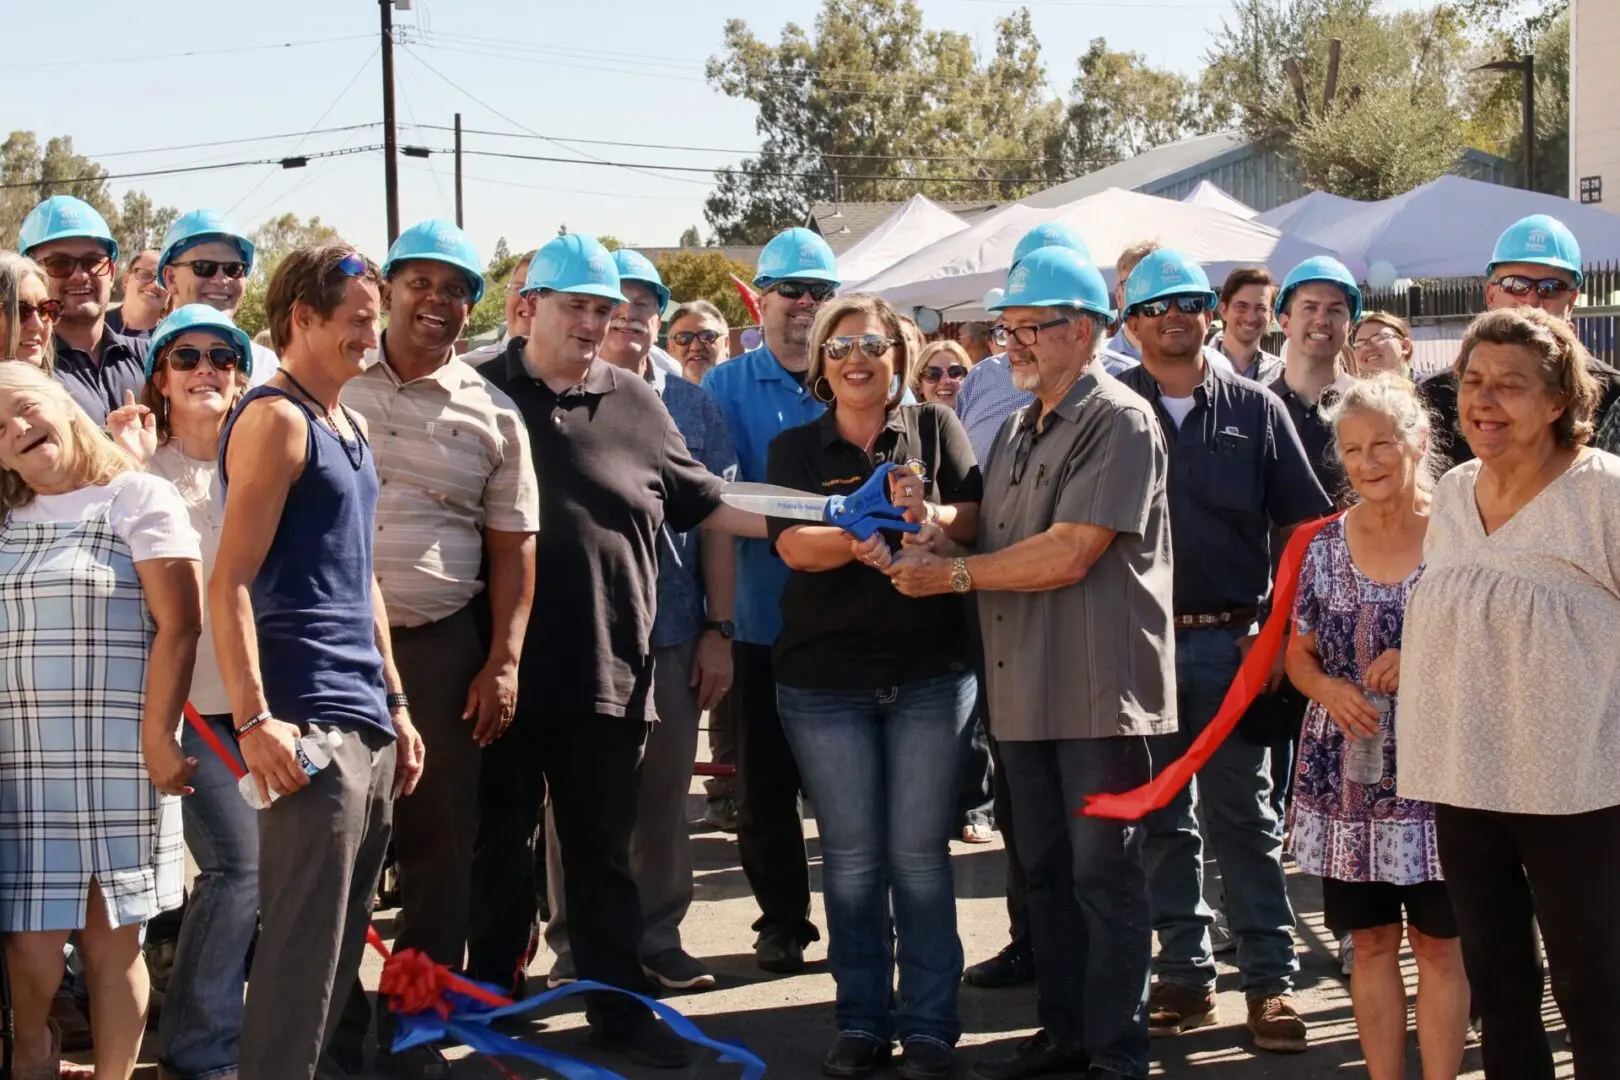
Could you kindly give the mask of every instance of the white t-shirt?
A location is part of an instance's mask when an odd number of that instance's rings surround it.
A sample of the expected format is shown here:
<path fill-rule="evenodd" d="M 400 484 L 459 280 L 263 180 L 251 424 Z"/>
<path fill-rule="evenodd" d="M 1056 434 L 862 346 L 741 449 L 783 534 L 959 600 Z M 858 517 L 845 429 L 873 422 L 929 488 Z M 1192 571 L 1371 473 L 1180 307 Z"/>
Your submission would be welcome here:
<path fill-rule="evenodd" d="M 108 520 L 115 533 L 129 545 L 134 563 L 169 557 L 202 561 L 200 539 L 190 520 L 188 507 L 169 480 L 132 469 L 116 476 L 105 485 L 85 487 L 67 494 L 38 496 L 29 504 L 11 512 L 12 521 L 46 524 L 86 521 L 101 515 L 105 507 Z"/>
<path fill-rule="evenodd" d="M 203 575 L 205 585 L 212 572 L 218 548 L 218 537 L 224 520 L 224 498 L 218 484 L 218 458 L 199 459 L 186 456 L 177 438 L 172 438 L 170 442 L 158 448 L 148 466 L 149 472 L 170 481 L 186 506 L 191 525 L 200 537 Z M 189 698 L 194 707 L 204 715 L 231 713 L 229 698 L 220 672 L 205 600 L 203 628 L 198 645 Z"/>
<path fill-rule="evenodd" d="M 279 358 L 272 350 L 253 342 L 252 347 L 252 369 L 248 379 L 250 388 L 265 384 L 279 368 Z"/>
<path fill-rule="evenodd" d="M 1177 428 L 1181 426 L 1196 404 L 1195 396 L 1179 397 L 1173 397 L 1161 394 L 1160 403 L 1173 420 Z"/>

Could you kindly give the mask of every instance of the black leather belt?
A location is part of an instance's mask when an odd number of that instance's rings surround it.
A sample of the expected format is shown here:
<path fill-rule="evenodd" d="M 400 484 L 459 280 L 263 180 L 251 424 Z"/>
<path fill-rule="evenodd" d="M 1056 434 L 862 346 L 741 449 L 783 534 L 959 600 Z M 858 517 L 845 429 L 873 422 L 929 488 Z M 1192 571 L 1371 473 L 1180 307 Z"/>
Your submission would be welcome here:
<path fill-rule="evenodd" d="M 1173 622 L 1174 628 L 1178 630 L 1224 627 L 1247 627 L 1255 621 L 1258 615 L 1258 607 L 1247 607 L 1214 614 L 1175 615 Z"/>

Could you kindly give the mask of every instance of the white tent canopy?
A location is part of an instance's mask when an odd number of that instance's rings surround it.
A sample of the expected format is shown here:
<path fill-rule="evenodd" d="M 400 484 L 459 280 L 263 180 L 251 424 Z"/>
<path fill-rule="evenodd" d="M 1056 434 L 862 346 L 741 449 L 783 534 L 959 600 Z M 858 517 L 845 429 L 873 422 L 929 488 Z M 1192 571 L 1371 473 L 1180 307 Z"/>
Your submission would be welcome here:
<path fill-rule="evenodd" d="M 1256 220 L 1283 232 L 1302 237 L 1312 236 L 1317 231 L 1355 214 L 1373 204 L 1322 191 L 1312 191 L 1302 197 L 1257 215 Z"/>
<path fill-rule="evenodd" d="M 838 270 L 843 281 L 859 281 L 873 276 L 915 251 L 966 228 L 965 222 L 921 194 L 912 197 L 874 229 L 838 257 Z"/>
<path fill-rule="evenodd" d="M 1226 212 L 1245 219 L 1253 219 L 1258 215 L 1256 210 L 1232 196 L 1217 185 L 1206 179 L 1200 181 L 1193 190 L 1183 197 L 1181 201 L 1188 204 Z"/>
<path fill-rule="evenodd" d="M 1035 225 L 1054 221 L 1070 226 L 1084 239 L 1105 279 L 1112 285 L 1114 261 L 1125 248 L 1145 239 L 1155 239 L 1201 262 L 1217 285 L 1231 269 L 1244 265 L 1267 265 L 1279 278 L 1304 258 L 1332 253 L 1321 247 L 1280 234 L 1277 230 L 1219 211 L 1178 201 L 1112 188 L 1061 207 L 1042 209 L 1015 203 L 985 215 L 966 228 L 932 244 L 870 278 L 847 287 L 846 291 L 877 293 L 903 309 L 926 307 L 941 310 L 950 321 L 986 318 L 981 299 L 989 288 L 1002 286 L 1018 241 Z"/>
<path fill-rule="evenodd" d="M 1353 210 L 1324 223 L 1294 222 L 1289 232 L 1331 249 L 1357 272 L 1377 261 L 1391 262 L 1400 278 L 1424 278 L 1476 276 L 1484 274 L 1498 236 L 1510 224 L 1530 214 L 1548 214 L 1570 227 L 1580 244 L 1584 262 L 1593 263 L 1620 259 L 1620 215 L 1559 197 L 1447 175 L 1386 201 L 1352 205 Z"/>

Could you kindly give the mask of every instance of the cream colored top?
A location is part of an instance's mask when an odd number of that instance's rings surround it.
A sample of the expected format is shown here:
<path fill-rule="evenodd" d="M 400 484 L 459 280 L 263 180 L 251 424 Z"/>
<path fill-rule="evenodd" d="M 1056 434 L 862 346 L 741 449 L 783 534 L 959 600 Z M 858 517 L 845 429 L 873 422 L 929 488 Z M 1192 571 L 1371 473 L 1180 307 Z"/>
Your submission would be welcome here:
<path fill-rule="evenodd" d="M 1589 450 L 1495 532 L 1486 536 L 1475 502 L 1474 485 L 1482 463 L 1470 460 L 1449 472 L 1437 485 L 1425 547 L 1426 571 L 1407 608 L 1397 717 L 1398 789 L 1402 797 L 1477 809 L 1536 814 L 1576 814 L 1620 804 L 1620 667 L 1613 658 L 1620 638 L 1620 456 Z"/>
<path fill-rule="evenodd" d="M 200 537 L 204 589 L 203 626 L 198 645 L 189 700 L 197 711 L 203 715 L 230 714 L 231 706 L 219 668 L 208 615 L 206 591 L 218 551 L 219 535 L 224 519 L 224 501 L 219 488 L 217 459 L 194 459 L 184 453 L 178 438 L 173 438 L 154 453 L 146 471 L 171 482 L 186 504 L 190 523 Z"/>

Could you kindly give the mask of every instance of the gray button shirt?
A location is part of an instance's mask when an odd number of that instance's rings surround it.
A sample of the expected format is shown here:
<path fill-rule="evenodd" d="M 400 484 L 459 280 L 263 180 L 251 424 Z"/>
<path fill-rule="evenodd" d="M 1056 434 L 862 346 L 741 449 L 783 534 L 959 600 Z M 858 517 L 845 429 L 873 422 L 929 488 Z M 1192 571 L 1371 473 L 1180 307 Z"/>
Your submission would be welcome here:
<path fill-rule="evenodd" d="M 1177 730 L 1172 619 L 1172 563 L 1167 494 L 1169 456 L 1159 424 L 1146 402 L 1094 363 L 1038 428 L 1038 402 L 1010 416 L 996 440 L 1001 448 L 986 475 L 978 551 L 993 554 L 1061 523 L 1088 524 L 1116 531 L 1117 535 L 1079 583 L 1040 592 L 979 592 L 991 731 L 1001 740 L 1030 741 L 1166 734 Z"/>

